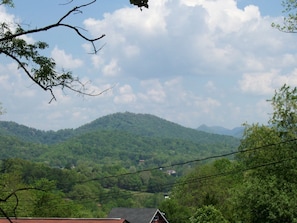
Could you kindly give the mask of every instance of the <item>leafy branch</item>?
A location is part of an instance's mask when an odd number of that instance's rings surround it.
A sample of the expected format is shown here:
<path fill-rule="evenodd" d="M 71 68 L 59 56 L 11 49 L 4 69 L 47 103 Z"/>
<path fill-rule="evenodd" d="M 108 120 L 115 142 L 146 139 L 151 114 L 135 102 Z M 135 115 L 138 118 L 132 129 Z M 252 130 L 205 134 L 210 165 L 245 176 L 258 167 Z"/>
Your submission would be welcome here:
<path fill-rule="evenodd" d="M 90 38 L 81 32 L 81 28 L 75 26 L 64 22 L 69 17 L 78 13 L 82 13 L 83 8 L 87 7 L 95 3 L 97 0 L 93 0 L 85 4 L 82 4 L 73 8 L 66 13 L 54 23 L 43 27 L 25 30 L 20 24 L 16 24 L 16 28 L 4 22 L 0 24 L 0 53 L 5 55 L 13 60 L 18 64 L 18 68 L 24 71 L 27 76 L 36 84 L 44 90 L 50 92 L 52 97 L 50 101 L 57 100 L 53 91 L 57 87 L 62 89 L 66 88 L 79 94 L 90 96 L 96 96 L 100 95 L 106 91 L 98 92 L 88 92 L 84 84 L 80 81 L 78 77 L 74 77 L 71 72 L 64 72 L 66 71 L 58 72 L 56 69 L 56 64 L 53 58 L 44 56 L 39 52 L 49 47 L 47 43 L 41 41 L 33 43 L 28 43 L 23 37 L 26 35 L 52 30 L 56 28 L 61 27 L 75 32 L 78 36 L 92 45 L 94 55 L 101 49 L 96 47 L 95 43 L 100 40 L 105 36 L 104 34 L 95 38 Z M 0 5 L 7 5 L 11 7 L 13 6 L 13 0 L 1 0 Z"/>
<path fill-rule="evenodd" d="M 297 0 L 283 0 L 282 3 L 283 9 L 284 7 L 283 13 L 286 14 L 288 14 L 284 17 L 283 22 L 283 24 L 272 23 L 272 27 L 277 29 L 283 32 L 290 33 L 297 33 L 297 10 L 296 12 L 297 6 Z"/>

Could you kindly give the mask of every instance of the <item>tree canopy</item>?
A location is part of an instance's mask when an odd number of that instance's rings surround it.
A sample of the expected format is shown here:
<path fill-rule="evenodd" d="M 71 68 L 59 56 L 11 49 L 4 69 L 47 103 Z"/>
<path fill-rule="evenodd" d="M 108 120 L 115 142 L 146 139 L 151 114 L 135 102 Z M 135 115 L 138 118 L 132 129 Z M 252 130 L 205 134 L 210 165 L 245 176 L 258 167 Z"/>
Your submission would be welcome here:
<path fill-rule="evenodd" d="M 249 125 L 245 125 L 245 131 L 234 160 L 219 159 L 209 163 L 199 165 L 176 183 L 170 195 L 170 201 L 176 208 L 176 214 L 184 207 L 187 207 L 189 211 L 186 216 L 173 214 L 174 218 L 168 217 L 172 223 L 180 222 L 180 218 L 190 220 L 192 222 L 233 222 L 262 223 L 297 222 L 296 206 L 297 188 L 297 174 L 296 170 L 297 162 L 296 142 L 297 142 L 296 134 L 297 118 L 296 119 L 297 97 L 297 88 L 285 85 L 278 89 L 269 101 L 274 109 L 269 122 L 265 125 L 255 124 Z M 166 200 L 161 206 L 164 212 L 172 213 L 172 209 Z"/>

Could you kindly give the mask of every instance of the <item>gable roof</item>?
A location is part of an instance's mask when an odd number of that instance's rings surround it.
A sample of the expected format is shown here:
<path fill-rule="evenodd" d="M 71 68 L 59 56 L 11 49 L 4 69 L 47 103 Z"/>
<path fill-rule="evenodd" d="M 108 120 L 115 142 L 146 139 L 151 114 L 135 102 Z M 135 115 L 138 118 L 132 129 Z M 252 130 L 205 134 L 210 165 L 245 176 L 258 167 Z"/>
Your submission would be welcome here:
<path fill-rule="evenodd" d="M 11 218 L 10 220 L 14 223 L 130 223 L 124 219 L 116 218 Z M 0 218 L 0 223 L 9 223 L 9 221 L 5 218 Z"/>
<path fill-rule="evenodd" d="M 162 216 L 167 223 L 168 223 L 164 215 L 159 209 L 153 208 L 113 208 L 110 213 L 109 212 L 108 218 L 121 218 L 125 219 L 131 223 L 150 223 L 152 222 L 154 217 L 158 214 Z"/>

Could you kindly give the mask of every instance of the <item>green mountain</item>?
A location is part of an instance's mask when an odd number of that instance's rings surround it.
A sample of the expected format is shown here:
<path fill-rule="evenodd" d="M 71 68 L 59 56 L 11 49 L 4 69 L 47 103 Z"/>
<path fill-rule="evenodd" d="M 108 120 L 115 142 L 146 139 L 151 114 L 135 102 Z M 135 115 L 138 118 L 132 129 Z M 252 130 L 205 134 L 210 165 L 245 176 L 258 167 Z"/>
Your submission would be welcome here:
<path fill-rule="evenodd" d="M 136 168 L 170 165 L 190 160 L 202 158 L 208 156 L 226 153 L 235 150 L 239 144 L 239 139 L 229 136 L 217 135 L 191 129 L 165 120 L 152 115 L 144 114 L 136 114 L 125 112 L 108 115 L 75 129 L 68 129 L 56 131 L 41 131 L 11 122 L 0 122 L 1 150 L 0 159 L 12 157 L 48 163 L 52 166 L 57 166 L 61 167 L 72 165 L 76 166 L 78 162 L 99 163 L 103 165 L 117 164 L 128 168 L 132 166 Z"/>
<path fill-rule="evenodd" d="M 198 131 L 194 129 L 184 127 L 175 123 L 165 120 L 153 115 L 147 114 L 136 114 L 128 112 L 123 113 L 117 113 L 105 116 L 94 121 L 88 124 L 82 126 L 75 130 L 75 132 L 88 132 L 98 130 L 114 130 L 131 133 L 131 134 L 148 137 L 156 138 L 162 138 L 181 139 L 193 142 L 200 143 L 205 143 L 209 144 L 216 143 L 222 143 L 226 140 L 230 140 L 232 138 L 224 136 L 221 136 L 217 134 L 210 134 L 202 131 Z"/>

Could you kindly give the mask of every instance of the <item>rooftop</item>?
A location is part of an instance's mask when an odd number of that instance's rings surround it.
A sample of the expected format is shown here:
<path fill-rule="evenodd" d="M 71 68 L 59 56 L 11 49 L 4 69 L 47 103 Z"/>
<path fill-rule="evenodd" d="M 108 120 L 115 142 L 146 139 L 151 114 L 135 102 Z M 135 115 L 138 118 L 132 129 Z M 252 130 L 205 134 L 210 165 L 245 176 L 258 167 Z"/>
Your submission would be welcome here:
<path fill-rule="evenodd" d="M 124 219 L 116 218 L 10 218 L 10 220 L 14 223 L 130 223 Z M 0 218 L 0 223 L 9 223 L 9 220 L 5 218 Z"/>

